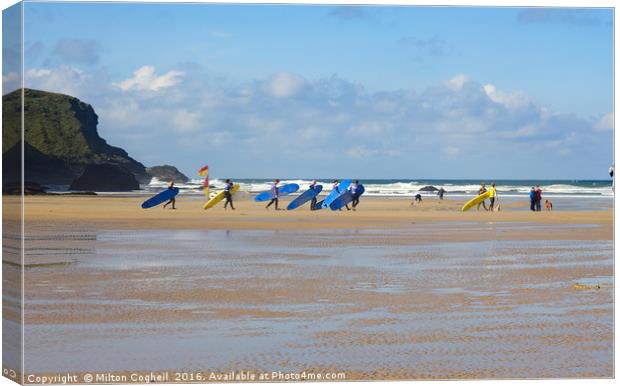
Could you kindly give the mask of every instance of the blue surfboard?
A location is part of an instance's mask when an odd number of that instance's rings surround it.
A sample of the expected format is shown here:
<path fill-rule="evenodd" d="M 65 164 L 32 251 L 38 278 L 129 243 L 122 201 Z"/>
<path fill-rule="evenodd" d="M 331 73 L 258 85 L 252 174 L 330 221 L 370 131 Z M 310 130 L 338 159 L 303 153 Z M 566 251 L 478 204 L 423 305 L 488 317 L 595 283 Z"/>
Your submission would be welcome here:
<path fill-rule="evenodd" d="M 337 199 L 333 201 L 330 205 L 331 210 L 337 210 L 348 204 L 354 200 L 354 196 L 348 189 L 346 192 L 340 195 Z M 360 196 L 366 191 L 363 185 L 359 184 L 356 192 L 356 196 Z"/>
<path fill-rule="evenodd" d="M 309 201 L 313 198 L 317 196 L 322 190 L 322 185 L 315 185 L 315 187 L 309 189 L 298 197 L 289 203 L 286 210 L 293 210 Z"/>
<path fill-rule="evenodd" d="M 351 183 L 351 180 L 347 179 L 340 182 L 338 186 L 338 189 L 333 189 L 330 193 L 324 200 L 322 206 L 322 208 L 328 208 L 331 203 L 335 200 L 343 193 L 344 193 Z"/>
<path fill-rule="evenodd" d="M 142 208 L 145 209 L 153 207 L 165 202 L 171 199 L 176 196 L 179 192 L 179 188 L 174 187 L 174 188 L 165 190 L 145 201 L 141 205 Z"/>
<path fill-rule="evenodd" d="M 293 193 L 299 190 L 299 185 L 294 183 L 290 184 L 286 184 L 279 188 L 279 196 L 285 196 L 289 194 Z M 273 191 L 270 189 L 259 194 L 255 197 L 255 201 L 262 202 L 260 201 L 265 201 L 273 199 L 274 197 Z"/>

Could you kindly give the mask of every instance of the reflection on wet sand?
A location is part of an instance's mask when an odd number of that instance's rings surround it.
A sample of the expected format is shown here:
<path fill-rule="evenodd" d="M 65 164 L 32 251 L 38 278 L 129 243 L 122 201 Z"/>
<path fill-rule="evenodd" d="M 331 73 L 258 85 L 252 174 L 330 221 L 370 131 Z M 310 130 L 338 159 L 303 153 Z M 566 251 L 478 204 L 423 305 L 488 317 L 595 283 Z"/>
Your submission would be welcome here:
<path fill-rule="evenodd" d="M 573 236 L 598 225 L 570 224 L 553 238 L 558 225 L 506 223 L 476 223 L 411 224 L 396 230 L 388 229 L 287 231 L 283 230 L 62 230 L 36 225 L 29 229 L 30 248 L 26 252 L 26 360 L 28 372 L 164 370 L 169 369 L 292 371 L 335 369 L 346 373 L 349 379 L 596 377 L 613 376 L 612 240 L 581 240 Z M 467 235 L 488 232 L 499 235 L 498 239 L 472 240 Z M 526 238 L 532 232 L 549 234 L 548 240 Z M 592 286 L 577 289 L 575 284 Z"/>

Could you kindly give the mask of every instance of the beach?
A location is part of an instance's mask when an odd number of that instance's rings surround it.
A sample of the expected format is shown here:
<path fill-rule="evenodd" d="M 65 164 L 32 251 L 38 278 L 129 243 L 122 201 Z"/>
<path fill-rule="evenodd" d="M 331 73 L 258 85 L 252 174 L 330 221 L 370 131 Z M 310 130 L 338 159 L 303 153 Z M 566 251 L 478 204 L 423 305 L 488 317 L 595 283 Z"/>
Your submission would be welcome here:
<path fill-rule="evenodd" d="M 25 196 L 25 374 L 112 372 L 116 374 L 153 371 L 219 373 L 239 372 L 262 373 L 343 373 L 346 380 L 613 377 L 613 211 L 610 200 L 594 201 L 585 207 L 534 213 L 527 210 L 529 203 L 519 200 L 500 201 L 501 212 L 460 212 L 464 199 L 425 199 L 419 206 L 404 198 L 363 197 L 357 211 L 309 211 L 306 206 L 291 212 L 268 210 L 247 198 L 235 201 L 235 212 L 218 207 L 203 211 L 204 197 L 179 195 L 176 210 L 139 208 L 146 196 Z M 5 295 L 4 318 L 8 325 L 19 321 L 17 290 Z M 4 258 L 5 275 L 19 272 L 10 256 Z M 4 196 L 5 209 L 20 198 Z M 18 358 L 5 357 L 5 367 Z"/>

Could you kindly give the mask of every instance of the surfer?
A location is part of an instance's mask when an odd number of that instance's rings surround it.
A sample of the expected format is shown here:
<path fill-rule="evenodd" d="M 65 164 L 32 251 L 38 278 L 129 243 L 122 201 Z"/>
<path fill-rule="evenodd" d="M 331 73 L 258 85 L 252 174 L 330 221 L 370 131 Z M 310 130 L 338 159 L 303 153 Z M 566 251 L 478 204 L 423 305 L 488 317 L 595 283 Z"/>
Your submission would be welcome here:
<path fill-rule="evenodd" d="M 169 204 L 173 204 L 172 205 L 171 209 L 176 209 L 175 204 L 176 201 L 174 195 L 168 202 L 163 205 L 163 208 L 166 208 Z M 172 190 L 174 187 L 174 181 L 171 181 L 168 186 L 168 189 Z"/>
<path fill-rule="evenodd" d="M 354 212 L 356 208 L 356 207 L 359 203 L 360 194 L 359 190 L 359 180 L 355 180 L 353 184 L 349 187 L 349 190 L 352 196 L 352 206 Z M 348 205 L 347 208 L 348 210 Z"/>
<path fill-rule="evenodd" d="M 339 196 L 340 192 L 341 193 L 339 189 L 339 180 L 335 179 L 333 182 L 332 190 L 337 192 Z M 349 209 L 348 204 L 344 206 L 346 206 L 347 210 L 351 210 Z M 337 209 L 340 211 L 343 209 L 339 208 Z"/>
<path fill-rule="evenodd" d="M 236 210 L 235 209 L 233 205 L 232 195 L 231 191 L 233 186 L 233 182 L 230 179 L 226 179 L 225 184 L 224 190 L 225 202 L 224 209 L 226 209 L 229 203 L 232 210 Z"/>
<path fill-rule="evenodd" d="M 494 212 L 494 207 L 497 195 L 497 193 L 494 182 L 492 182 L 490 188 L 488 189 L 490 202 L 489 208 L 488 210 L 492 212 L 493 210 Z"/>
<path fill-rule="evenodd" d="M 479 195 L 481 195 L 487 192 L 486 185 L 483 181 L 479 189 Z M 479 212 L 480 205 L 482 205 L 485 211 L 488 210 L 485 203 L 485 200 L 483 200 L 477 205 L 477 209 Z"/>
<path fill-rule="evenodd" d="M 315 211 L 317 203 L 317 199 L 316 196 L 314 196 L 311 201 L 310 209 Z M 309 187 L 309 189 L 315 190 L 316 186 L 316 180 L 313 180 Z"/>
<path fill-rule="evenodd" d="M 279 210 L 278 205 L 279 191 L 279 187 L 278 189 L 277 185 L 280 181 L 277 178 L 272 185 L 272 190 L 274 198 L 267 204 L 266 209 L 267 209 L 273 204 L 275 204 L 275 210 Z"/>

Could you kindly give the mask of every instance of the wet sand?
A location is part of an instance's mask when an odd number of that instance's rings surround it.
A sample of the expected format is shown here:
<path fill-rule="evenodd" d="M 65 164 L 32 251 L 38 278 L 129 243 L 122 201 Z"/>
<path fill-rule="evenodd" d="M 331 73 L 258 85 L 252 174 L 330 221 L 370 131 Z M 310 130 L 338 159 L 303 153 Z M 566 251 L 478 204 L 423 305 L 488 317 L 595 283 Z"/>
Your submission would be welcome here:
<path fill-rule="evenodd" d="M 604 210 L 538 213 L 517 210 L 521 204 L 505 205 L 500 213 L 458 212 L 462 201 L 428 201 L 417 207 L 402 199 L 364 199 L 357 212 L 268 211 L 252 201 L 239 201 L 235 212 L 218 209 L 203 211 L 200 197 L 179 199 L 177 210 L 139 209 L 140 197 L 27 197 L 25 201 L 27 246 L 25 261 L 26 374 L 109 371 L 120 374 L 136 371 L 235 371 L 270 372 L 344 372 L 347 379 L 416 379 L 613 377 L 613 260 L 612 211 Z M 3 312 L 7 325 L 18 320 L 18 304 L 8 291 Z M 5 260 L 5 273 L 16 273 L 17 267 Z M 12 284 L 5 274 L 5 286 Z"/>

